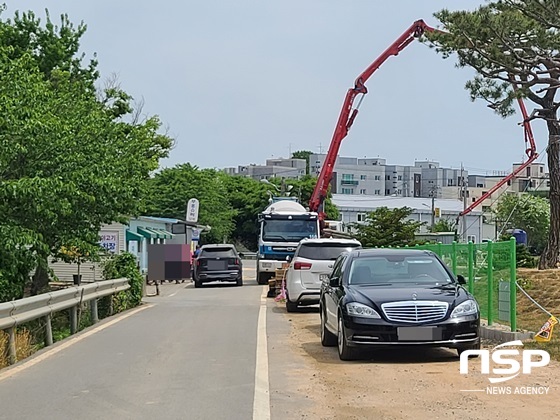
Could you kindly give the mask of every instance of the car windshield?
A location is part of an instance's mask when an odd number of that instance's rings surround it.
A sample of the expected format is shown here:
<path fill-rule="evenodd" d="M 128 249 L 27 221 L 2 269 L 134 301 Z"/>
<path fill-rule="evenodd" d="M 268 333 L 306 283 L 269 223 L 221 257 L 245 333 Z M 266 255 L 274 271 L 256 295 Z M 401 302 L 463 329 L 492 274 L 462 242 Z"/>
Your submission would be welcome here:
<path fill-rule="evenodd" d="M 314 243 L 310 244 L 302 244 L 298 253 L 298 257 L 300 257 L 315 260 L 335 260 L 339 257 L 341 253 L 351 251 L 351 250 L 360 246 L 359 244 L 328 243 Z"/>
<path fill-rule="evenodd" d="M 438 285 L 451 283 L 453 281 L 442 265 L 435 257 L 424 256 L 377 256 L 358 258 L 353 261 L 350 268 L 349 284 L 358 285 L 373 285 L 406 283 L 425 284 L 431 284 Z"/>
<path fill-rule="evenodd" d="M 274 241 L 297 242 L 304 238 L 317 238 L 318 228 L 318 224 L 317 220 L 276 220 L 275 219 L 263 221 L 263 240 L 268 241 Z"/>
<path fill-rule="evenodd" d="M 202 249 L 200 257 L 207 258 L 230 258 L 235 257 L 235 253 L 233 249 L 228 247 L 216 247 L 214 248 Z"/>

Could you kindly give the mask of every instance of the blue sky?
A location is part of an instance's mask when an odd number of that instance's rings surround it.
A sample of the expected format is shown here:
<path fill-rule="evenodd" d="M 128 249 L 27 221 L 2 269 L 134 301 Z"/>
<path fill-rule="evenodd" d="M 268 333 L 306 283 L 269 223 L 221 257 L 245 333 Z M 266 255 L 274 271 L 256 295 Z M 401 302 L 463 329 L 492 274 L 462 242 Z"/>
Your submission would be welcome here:
<path fill-rule="evenodd" d="M 424 19 L 431 27 L 439 25 L 432 13 L 444 7 L 452 8 L 455 2 L 409 0 L 385 2 L 367 0 L 349 1 L 329 0 L 235 1 L 131 1 L 19 0 L 7 2 L 9 17 L 16 10 L 32 10 L 42 18 L 47 7 L 56 22 L 60 13 L 67 13 L 73 22 L 83 21 L 89 26 L 82 42 L 82 49 L 88 57 L 97 52 L 102 79 L 116 74 L 123 89 L 135 97 L 145 101 L 144 113 L 158 115 L 176 141 L 176 147 L 161 165 L 166 166 L 187 162 L 203 167 L 232 167 L 254 163 L 259 164 L 272 157 L 288 157 L 290 150 L 327 151 L 344 96 L 360 73 L 417 19 Z M 456 69 L 454 59 L 444 60 L 425 45 L 415 41 L 397 57 L 391 57 L 366 83 L 369 89 L 354 125 L 339 151 L 342 156 L 382 157 L 392 164 L 413 164 L 414 160 L 433 159 L 445 166 L 458 167 L 462 164 L 472 173 L 511 170 L 511 163 L 523 159 L 524 144 L 519 115 L 504 120 L 491 112 L 483 102 L 471 102 L 463 84 L 474 74 L 470 69 Z M 544 149 L 547 134 L 541 121 L 535 121 L 534 126 L 539 153 Z M 459 2 L 462 8 L 473 9 L 483 2 L 466 0 Z"/>

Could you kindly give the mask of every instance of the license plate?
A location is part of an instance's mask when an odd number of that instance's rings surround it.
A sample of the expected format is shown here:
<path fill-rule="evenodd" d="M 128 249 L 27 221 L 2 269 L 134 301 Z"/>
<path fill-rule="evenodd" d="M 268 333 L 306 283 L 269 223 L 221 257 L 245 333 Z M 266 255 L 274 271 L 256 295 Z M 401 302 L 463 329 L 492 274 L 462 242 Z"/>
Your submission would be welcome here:
<path fill-rule="evenodd" d="M 266 263 L 262 263 L 263 268 L 270 268 L 272 267 L 272 263 L 268 263 L 264 262 Z"/>
<path fill-rule="evenodd" d="M 218 271 L 223 270 L 227 270 L 227 261 L 215 261 L 209 260 L 207 264 L 207 269 L 209 270 Z"/>
<path fill-rule="evenodd" d="M 442 330 L 437 327 L 397 327 L 397 333 L 399 341 L 436 341 L 442 339 Z"/>
<path fill-rule="evenodd" d="M 327 281 L 329 277 L 329 275 L 325 274 L 320 274 L 319 278 L 321 282 L 322 281 Z"/>

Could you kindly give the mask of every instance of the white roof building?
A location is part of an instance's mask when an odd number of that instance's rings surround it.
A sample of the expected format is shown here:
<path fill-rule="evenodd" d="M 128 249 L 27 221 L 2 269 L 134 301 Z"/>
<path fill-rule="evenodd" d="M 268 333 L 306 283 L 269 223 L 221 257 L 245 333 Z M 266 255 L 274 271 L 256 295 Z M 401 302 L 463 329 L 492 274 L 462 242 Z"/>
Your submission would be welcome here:
<path fill-rule="evenodd" d="M 390 209 L 408 207 L 413 210 L 410 216 L 411 220 L 419 221 L 425 223 L 420 232 L 427 232 L 432 222 L 432 198 L 399 197 L 387 196 L 333 194 L 332 201 L 339 210 L 342 222 L 346 225 L 365 221 L 368 213 L 380 207 L 386 207 Z M 462 201 L 453 199 L 444 199 L 434 198 L 434 204 L 435 222 L 442 219 L 454 223 L 464 207 Z M 471 240 L 479 243 L 483 238 L 483 220 L 481 211 L 472 211 L 466 215 L 467 238 L 461 238 L 461 241 Z M 463 230 L 461 217 L 457 231 L 461 235 Z"/>

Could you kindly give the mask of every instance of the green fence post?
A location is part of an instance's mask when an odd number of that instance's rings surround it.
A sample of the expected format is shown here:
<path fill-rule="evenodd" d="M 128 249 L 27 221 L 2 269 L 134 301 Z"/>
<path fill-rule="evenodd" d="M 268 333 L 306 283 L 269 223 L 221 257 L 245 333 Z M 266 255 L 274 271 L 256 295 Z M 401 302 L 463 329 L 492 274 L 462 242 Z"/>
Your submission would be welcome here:
<path fill-rule="evenodd" d="M 455 275 L 457 274 L 457 243 L 458 242 L 454 241 L 452 243 L 452 253 L 451 257 L 452 261 L 452 270 Z"/>
<path fill-rule="evenodd" d="M 516 325 L 516 238 L 512 237 L 510 240 L 510 321 L 511 331 L 514 332 L 517 330 Z"/>
<path fill-rule="evenodd" d="M 442 258 L 442 243 L 440 242 L 437 243 L 436 253 Z"/>
<path fill-rule="evenodd" d="M 474 255 L 475 249 L 473 241 L 469 241 L 468 246 L 468 289 L 471 294 L 474 294 Z"/>
<path fill-rule="evenodd" d="M 487 283 L 488 291 L 487 289 L 488 309 L 488 324 L 489 326 L 493 324 L 493 298 L 494 294 L 493 275 L 493 242 L 488 240 L 487 247 Z"/>

